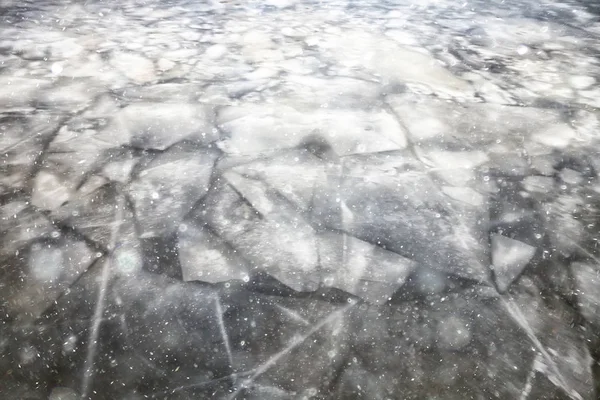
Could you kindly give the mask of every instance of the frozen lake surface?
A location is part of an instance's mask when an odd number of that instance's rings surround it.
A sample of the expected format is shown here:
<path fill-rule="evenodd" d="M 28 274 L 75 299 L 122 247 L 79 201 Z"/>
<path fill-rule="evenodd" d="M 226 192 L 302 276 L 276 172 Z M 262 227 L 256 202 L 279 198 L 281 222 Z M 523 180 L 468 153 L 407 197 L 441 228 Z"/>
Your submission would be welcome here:
<path fill-rule="evenodd" d="M 267 400 L 300 399 L 597 399 L 600 382 L 600 111 L 600 6 L 583 1 L 481 0 L 428 0 L 100 1 L 0 0 L 0 399 L 244 399 Z"/>

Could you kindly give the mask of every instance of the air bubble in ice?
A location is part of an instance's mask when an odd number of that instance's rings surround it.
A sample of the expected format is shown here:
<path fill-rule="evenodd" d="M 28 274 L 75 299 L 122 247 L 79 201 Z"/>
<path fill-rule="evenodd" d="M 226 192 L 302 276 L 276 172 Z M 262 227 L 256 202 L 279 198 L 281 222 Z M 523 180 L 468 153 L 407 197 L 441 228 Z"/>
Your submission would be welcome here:
<path fill-rule="evenodd" d="M 438 327 L 439 343 L 441 347 L 449 349 L 459 349 L 467 345 L 471 339 L 471 334 L 469 328 L 469 324 L 462 319 L 456 316 L 451 316 L 440 321 Z"/>
<path fill-rule="evenodd" d="M 445 285 L 445 277 L 441 274 L 437 272 L 433 271 L 423 271 L 416 276 L 415 282 L 420 292 L 425 293 L 439 293 L 444 289 Z"/>
<path fill-rule="evenodd" d="M 120 248 L 115 251 L 115 258 L 116 268 L 118 272 L 125 275 L 129 275 L 141 270 L 142 266 L 142 260 L 139 254 L 134 250 L 130 249 L 126 249 Z"/>
<path fill-rule="evenodd" d="M 27 346 L 22 349 L 21 350 L 20 359 L 21 357 L 21 363 L 23 364 L 27 364 L 31 362 L 35 359 L 38 354 L 37 350 L 35 347 L 31 346 Z"/>
<path fill-rule="evenodd" d="M 29 261 L 29 269 L 32 276 L 35 279 L 42 282 L 51 282 L 58 279 L 60 277 L 63 267 L 63 256 L 61 250 L 54 248 L 44 248 L 40 247 L 38 248 L 34 247 L 32 250 Z"/>

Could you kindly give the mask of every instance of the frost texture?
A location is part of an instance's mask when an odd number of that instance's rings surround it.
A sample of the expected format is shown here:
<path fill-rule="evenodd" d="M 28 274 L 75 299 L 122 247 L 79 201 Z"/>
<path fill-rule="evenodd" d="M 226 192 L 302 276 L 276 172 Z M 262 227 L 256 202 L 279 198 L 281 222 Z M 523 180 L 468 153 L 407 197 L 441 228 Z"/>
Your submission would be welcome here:
<path fill-rule="evenodd" d="M 584 0 L 537 4 L 528 0 L 482 1 L 311 1 L 279 0 L 246 2 L 174 0 L 65 2 L 0 0 L 0 371 L 0 398 L 5 399 L 435 399 L 592 399 L 597 398 L 600 313 L 598 236 L 600 216 L 598 86 L 598 8 Z"/>

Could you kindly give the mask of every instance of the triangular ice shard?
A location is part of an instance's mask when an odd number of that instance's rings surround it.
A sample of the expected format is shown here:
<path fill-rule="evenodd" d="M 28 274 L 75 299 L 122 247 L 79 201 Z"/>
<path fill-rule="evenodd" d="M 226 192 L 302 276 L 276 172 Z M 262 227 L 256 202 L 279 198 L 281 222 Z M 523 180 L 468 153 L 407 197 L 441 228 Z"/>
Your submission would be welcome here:
<path fill-rule="evenodd" d="M 350 235 L 331 232 L 325 232 L 319 235 L 318 245 L 324 285 L 341 289 L 376 304 L 383 304 L 393 295 L 395 291 L 405 283 L 408 277 L 417 266 L 416 262 L 375 245 L 358 239 Z"/>
<path fill-rule="evenodd" d="M 500 291 L 504 292 L 519 275 L 533 257 L 536 251 L 536 248 L 525 243 L 497 234 L 491 235 L 492 257 L 492 267 L 495 273 L 496 282 Z"/>

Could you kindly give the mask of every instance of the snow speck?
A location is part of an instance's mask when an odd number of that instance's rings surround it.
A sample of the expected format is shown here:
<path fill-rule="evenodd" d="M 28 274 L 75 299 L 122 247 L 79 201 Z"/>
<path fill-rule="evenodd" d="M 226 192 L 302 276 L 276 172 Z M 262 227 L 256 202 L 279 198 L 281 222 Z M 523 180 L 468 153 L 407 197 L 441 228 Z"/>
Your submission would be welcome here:
<path fill-rule="evenodd" d="M 528 46 L 524 45 L 519 45 L 517 48 L 517 53 L 520 55 L 524 55 L 528 53 L 530 49 L 529 48 Z"/>
<path fill-rule="evenodd" d="M 51 71 L 53 75 L 59 75 L 62 73 L 63 69 L 63 67 L 61 63 L 56 62 L 54 63 L 53 63 L 51 67 Z"/>
<path fill-rule="evenodd" d="M 579 90 L 586 89 L 592 86 L 596 83 L 596 79 L 595 78 L 591 76 L 574 75 L 569 77 L 568 81 L 572 87 Z"/>
<path fill-rule="evenodd" d="M 224 45 L 216 44 L 206 49 L 205 55 L 209 58 L 215 60 L 222 58 L 227 52 L 227 48 Z"/>

